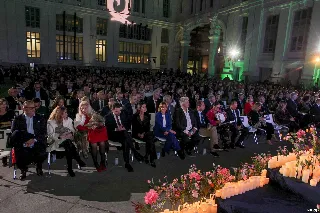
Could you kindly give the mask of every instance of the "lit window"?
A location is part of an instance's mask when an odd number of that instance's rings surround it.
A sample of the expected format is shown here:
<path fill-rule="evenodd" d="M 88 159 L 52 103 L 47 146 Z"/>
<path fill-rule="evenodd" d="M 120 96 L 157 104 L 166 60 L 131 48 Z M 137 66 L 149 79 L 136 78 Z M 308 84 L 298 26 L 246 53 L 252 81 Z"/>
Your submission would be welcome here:
<path fill-rule="evenodd" d="M 83 39 L 82 37 L 78 37 L 74 38 L 73 36 L 65 36 L 65 39 L 63 35 L 56 35 L 56 55 L 58 60 L 82 60 L 83 58 Z"/>
<path fill-rule="evenodd" d="M 96 40 L 96 60 L 101 62 L 105 62 L 106 60 L 106 42 L 107 44 L 106 40 Z"/>
<path fill-rule="evenodd" d="M 26 33 L 27 45 L 27 56 L 30 58 L 40 58 L 40 33 L 32 32 L 28 32 Z"/>
<path fill-rule="evenodd" d="M 151 49 L 151 45 L 149 44 L 143 44 L 128 42 L 122 42 L 123 41 L 119 42 L 120 49 L 119 47 L 119 49 L 118 62 L 123 63 L 127 63 L 144 64 L 148 64 L 148 59 L 150 55 Z"/>

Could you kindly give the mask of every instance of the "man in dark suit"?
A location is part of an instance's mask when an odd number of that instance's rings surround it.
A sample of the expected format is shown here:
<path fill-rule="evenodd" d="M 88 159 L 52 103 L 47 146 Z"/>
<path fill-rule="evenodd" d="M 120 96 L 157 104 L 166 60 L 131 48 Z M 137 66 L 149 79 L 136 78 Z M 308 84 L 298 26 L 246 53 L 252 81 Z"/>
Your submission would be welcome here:
<path fill-rule="evenodd" d="M 39 82 L 35 82 L 34 85 L 34 89 L 28 88 L 25 95 L 27 100 L 32 100 L 34 98 L 39 98 L 41 100 L 45 100 L 45 104 L 48 108 L 49 104 L 49 98 L 47 93 L 42 87 L 41 89 L 41 84 Z"/>
<path fill-rule="evenodd" d="M 167 111 L 170 113 L 171 117 L 172 118 L 175 111 L 175 106 L 172 105 L 172 97 L 170 95 L 166 95 L 163 97 L 163 101 L 166 103 L 168 107 Z"/>
<path fill-rule="evenodd" d="M 316 102 L 312 107 L 310 111 L 310 113 L 313 117 L 313 121 L 318 124 L 319 122 L 320 124 L 320 99 L 319 97 L 316 101 Z"/>
<path fill-rule="evenodd" d="M 96 112 L 101 113 L 103 109 L 107 104 L 106 97 L 103 90 L 102 90 L 98 92 L 97 95 L 98 100 L 97 100 L 92 103 L 92 107 Z"/>
<path fill-rule="evenodd" d="M 211 126 L 211 128 L 209 130 L 208 127 L 209 122 L 207 118 L 207 117 L 203 112 L 205 108 L 205 105 L 203 101 L 199 100 L 196 105 L 197 105 L 197 109 L 194 113 L 196 118 L 197 124 L 196 128 L 199 130 L 199 134 L 203 136 L 211 138 L 210 139 L 210 144 L 209 148 L 210 150 L 210 154 L 214 156 L 215 157 L 219 157 L 219 154 L 214 150 L 220 150 L 220 148 L 218 145 L 218 135 L 217 131 L 216 126 Z"/>
<path fill-rule="evenodd" d="M 126 105 L 129 101 L 128 100 L 124 98 L 123 92 L 119 91 L 116 93 L 116 102 L 120 103 L 122 106 Z"/>
<path fill-rule="evenodd" d="M 46 126 L 46 121 L 43 116 L 38 115 L 40 114 L 35 114 L 35 106 L 33 101 L 26 101 L 23 105 L 23 109 L 24 113 L 20 115 L 15 117 L 12 126 L 12 138 L 11 138 L 15 151 L 16 160 L 18 168 L 21 170 L 20 180 L 25 180 L 28 167 L 27 167 L 30 163 L 35 162 L 36 166 L 37 175 L 41 176 L 43 175 L 42 166 L 43 161 L 46 159 L 46 135 L 47 131 Z"/>
<path fill-rule="evenodd" d="M 114 103 L 112 107 L 112 112 L 111 112 L 106 116 L 105 120 L 109 139 L 116 142 L 120 142 L 122 145 L 123 152 L 123 156 L 125 163 L 125 167 L 128 171 L 129 172 L 133 172 L 133 168 L 132 167 L 129 163 L 129 155 L 130 149 L 131 149 L 135 157 L 138 161 L 142 161 L 143 157 L 138 153 L 134 147 L 133 142 L 131 135 L 128 131 L 131 127 L 131 123 L 129 123 L 125 113 L 120 111 L 122 107 L 120 103 Z"/>
<path fill-rule="evenodd" d="M 150 113 L 154 113 L 158 112 L 158 109 L 159 105 L 161 102 L 162 101 L 160 97 L 161 91 L 160 89 L 156 89 L 153 93 L 153 95 L 149 97 L 148 96 L 145 100 L 147 108 L 147 112 Z"/>
<path fill-rule="evenodd" d="M 181 139 L 180 145 L 182 150 L 185 150 L 188 155 L 191 155 L 191 151 L 193 150 L 194 146 L 198 144 L 200 140 L 200 137 L 198 133 L 198 129 L 196 128 L 197 124 L 197 122 L 193 112 L 189 109 L 189 98 L 187 97 L 181 97 L 180 100 L 180 105 L 181 107 L 176 109 L 173 119 L 173 128 L 176 132 L 177 134 L 177 138 Z"/>
<path fill-rule="evenodd" d="M 244 148 L 244 145 L 242 144 L 249 131 L 246 127 L 242 127 L 242 122 L 240 118 L 240 112 L 237 108 L 237 100 L 232 100 L 229 108 L 227 110 L 226 108 L 226 113 L 227 119 L 226 117 L 226 122 L 229 122 L 234 121 L 234 123 L 230 124 L 231 138 L 231 142 L 230 147 L 235 150 L 235 146 L 242 148 Z M 238 130 L 241 130 L 241 134 L 239 137 L 237 142 L 235 141 L 237 136 L 238 136 L 240 131 Z"/>
<path fill-rule="evenodd" d="M 208 98 L 204 100 L 205 107 L 204 114 L 205 114 L 211 109 L 214 104 L 215 104 L 216 100 L 215 96 L 212 94 L 207 96 L 209 97 Z"/>
<path fill-rule="evenodd" d="M 13 87 L 8 90 L 8 94 L 9 96 L 5 98 L 7 100 L 8 104 L 10 110 L 16 110 L 16 107 L 19 106 L 17 95 L 18 95 L 18 90 L 15 88 Z"/>
<path fill-rule="evenodd" d="M 296 100 L 298 97 L 298 96 L 294 91 L 292 94 L 291 92 L 290 98 L 291 99 L 287 100 L 287 109 L 290 115 L 296 119 L 296 121 L 299 121 L 300 119 L 300 114 L 299 114 L 297 105 Z"/>
<path fill-rule="evenodd" d="M 126 103 L 123 107 L 123 111 L 126 113 L 128 120 L 128 121 L 131 125 L 133 116 L 135 114 L 137 110 L 136 107 L 137 101 L 137 97 L 135 95 L 131 95 L 129 99 L 130 102 Z"/>
<path fill-rule="evenodd" d="M 261 108 L 260 113 L 264 115 L 266 115 L 270 114 L 270 113 L 269 109 L 265 100 L 265 98 L 262 94 L 260 97 L 259 95 L 259 101 L 261 104 Z"/>
<path fill-rule="evenodd" d="M 244 95 L 243 93 L 239 93 L 238 98 L 237 105 L 237 109 L 239 109 L 241 114 L 243 113 L 244 106 L 246 102 L 245 97 L 244 99 Z"/>

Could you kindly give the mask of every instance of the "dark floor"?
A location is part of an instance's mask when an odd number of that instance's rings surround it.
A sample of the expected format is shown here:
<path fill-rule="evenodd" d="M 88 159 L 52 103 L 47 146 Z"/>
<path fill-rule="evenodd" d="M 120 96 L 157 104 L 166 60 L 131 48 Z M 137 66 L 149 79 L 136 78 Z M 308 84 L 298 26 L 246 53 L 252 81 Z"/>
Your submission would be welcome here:
<path fill-rule="evenodd" d="M 67 176 L 65 159 L 58 160 L 52 166 L 52 173 L 50 177 L 46 172 L 45 177 L 39 177 L 34 174 L 35 169 L 31 168 L 26 181 L 12 180 L 12 168 L 0 168 L 0 212 L 78 212 L 106 212 L 106 211 L 123 213 L 124 212 L 134 212 L 130 201 L 142 201 L 144 194 L 148 189 L 148 185 L 146 181 L 152 179 L 156 180 L 165 176 L 172 179 L 188 172 L 190 165 L 195 164 L 201 170 L 206 171 L 211 169 L 213 163 L 229 168 L 238 166 L 242 162 L 249 162 L 254 153 L 270 152 L 275 155 L 279 145 L 288 145 L 282 142 L 279 142 L 271 146 L 262 142 L 258 145 L 253 143 L 252 136 L 245 142 L 246 148 L 242 149 L 238 148 L 229 152 L 219 152 L 221 158 L 214 158 L 210 155 L 198 155 L 194 157 L 188 157 L 183 161 L 173 155 L 167 156 L 157 161 L 157 169 L 145 164 L 140 164 L 136 161 L 132 163 L 134 169 L 134 173 L 129 173 L 122 167 L 117 167 L 113 165 L 115 156 L 119 157 L 120 164 L 123 164 L 121 151 L 111 151 L 108 156 L 109 164 L 107 172 L 101 173 L 97 173 L 93 168 L 91 159 L 87 160 L 88 167 L 83 170 L 75 170 L 77 176 L 73 178 Z M 258 189 L 254 194 L 250 193 L 239 196 L 240 201 L 235 197 L 229 200 L 232 202 L 241 202 L 255 206 L 260 205 L 259 200 L 263 199 L 263 211 L 256 212 L 267 212 L 274 213 L 267 206 L 276 204 L 277 211 L 275 213 L 288 212 L 287 205 L 283 205 L 283 202 L 296 204 L 297 200 L 292 196 L 280 191 L 278 192 L 268 186 L 262 189 Z M 255 198 L 253 203 L 243 200 L 251 200 L 253 195 Z M 158 152 L 162 149 L 158 146 L 157 150 Z M 202 153 L 203 147 L 198 149 Z M 143 146 L 140 152 L 144 152 Z M 44 168 L 48 167 L 44 163 Z"/>

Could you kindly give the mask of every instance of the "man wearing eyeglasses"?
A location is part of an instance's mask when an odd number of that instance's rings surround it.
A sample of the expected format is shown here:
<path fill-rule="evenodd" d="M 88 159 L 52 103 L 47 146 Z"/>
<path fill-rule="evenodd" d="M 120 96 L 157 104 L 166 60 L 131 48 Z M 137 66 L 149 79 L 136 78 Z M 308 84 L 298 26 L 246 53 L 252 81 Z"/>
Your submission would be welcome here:
<path fill-rule="evenodd" d="M 12 132 L 11 140 L 14 147 L 16 159 L 17 166 L 21 171 L 20 180 L 24 180 L 26 177 L 26 173 L 28 169 L 28 165 L 33 162 L 36 163 L 36 171 L 38 176 L 43 176 L 42 164 L 46 158 L 46 131 L 47 133 L 46 125 L 46 121 L 43 116 L 35 113 L 35 105 L 33 101 L 26 101 L 23 105 L 23 109 L 24 113 L 18 116 L 16 116 L 13 122 L 11 131 Z"/>
<path fill-rule="evenodd" d="M 25 95 L 27 100 L 32 100 L 34 98 L 39 98 L 40 100 L 44 100 L 45 102 L 46 107 L 50 106 L 49 105 L 49 100 L 47 92 L 42 88 L 40 82 L 35 82 L 34 85 L 34 89 L 28 88 Z"/>

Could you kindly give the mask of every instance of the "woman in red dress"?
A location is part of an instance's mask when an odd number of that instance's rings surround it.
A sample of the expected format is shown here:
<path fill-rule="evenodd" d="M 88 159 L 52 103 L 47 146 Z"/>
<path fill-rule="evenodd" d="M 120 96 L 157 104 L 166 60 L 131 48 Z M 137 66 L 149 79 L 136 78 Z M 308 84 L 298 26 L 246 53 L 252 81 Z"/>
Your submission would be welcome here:
<path fill-rule="evenodd" d="M 252 94 L 251 96 L 250 94 L 247 99 L 247 101 L 244 106 L 244 115 L 248 115 L 251 110 L 252 110 L 252 106 L 254 105 L 253 98 Z"/>
<path fill-rule="evenodd" d="M 107 130 L 104 124 L 103 118 L 99 114 L 94 113 L 88 101 L 82 101 L 79 105 L 79 109 L 75 121 L 75 126 L 78 131 L 87 131 L 87 141 L 89 142 L 91 149 L 91 153 L 93 160 L 95 166 L 98 172 L 105 171 L 106 169 L 106 154 L 105 156 L 106 148 L 106 142 L 108 139 Z M 101 159 L 100 166 L 98 163 L 97 157 L 98 149 L 98 145 Z"/>

